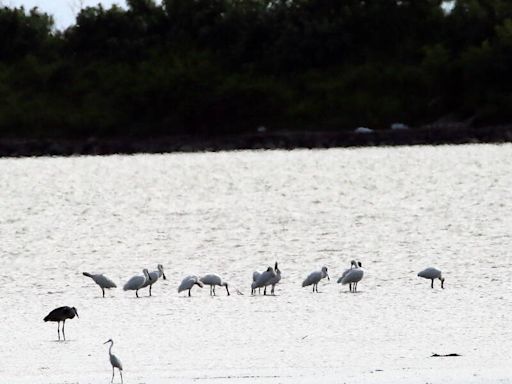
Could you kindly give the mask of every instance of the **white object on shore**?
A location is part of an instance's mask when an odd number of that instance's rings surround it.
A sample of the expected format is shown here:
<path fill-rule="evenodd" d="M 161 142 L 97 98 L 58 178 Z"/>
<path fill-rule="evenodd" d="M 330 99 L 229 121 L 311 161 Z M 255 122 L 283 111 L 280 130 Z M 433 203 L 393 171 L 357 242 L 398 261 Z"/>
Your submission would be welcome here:
<path fill-rule="evenodd" d="M 442 277 L 442 272 L 439 270 L 435 268 L 431 267 L 429 267 L 418 273 L 417 276 L 431 280 L 431 288 L 434 288 L 433 283 L 434 285 L 434 279 L 439 279 L 441 282 L 441 288 L 444 289 L 444 283 L 445 279 L 446 278 Z"/>

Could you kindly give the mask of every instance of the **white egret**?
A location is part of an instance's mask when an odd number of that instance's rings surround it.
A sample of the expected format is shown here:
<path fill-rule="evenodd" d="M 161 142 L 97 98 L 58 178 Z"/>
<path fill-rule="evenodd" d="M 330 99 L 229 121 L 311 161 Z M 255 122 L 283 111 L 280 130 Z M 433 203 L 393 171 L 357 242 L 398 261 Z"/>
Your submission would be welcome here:
<path fill-rule="evenodd" d="M 115 288 L 117 287 L 115 283 L 107 277 L 102 274 L 92 274 L 87 272 L 83 272 L 83 275 L 89 277 L 101 288 L 103 295 L 104 298 L 105 296 L 105 289 Z"/>
<path fill-rule="evenodd" d="M 118 368 L 121 379 L 121 383 L 123 383 L 123 379 L 122 372 L 123 369 L 122 364 L 119 358 L 113 354 L 112 353 L 112 348 L 114 344 L 113 340 L 109 338 L 109 340 L 104 343 L 104 344 L 111 343 L 109 348 L 109 352 L 110 362 L 112 366 L 112 376 L 111 383 L 113 382 L 114 378 L 114 368 Z"/>
<path fill-rule="evenodd" d="M 266 271 L 265 271 L 258 276 L 258 279 L 251 284 L 251 294 L 254 294 L 256 288 L 266 287 L 271 279 L 275 278 L 276 274 L 273 268 L 269 266 Z M 264 295 L 266 295 L 266 289 L 264 289 Z"/>
<path fill-rule="evenodd" d="M 274 268 L 276 276 L 270 279 L 265 287 L 264 293 L 265 293 L 267 284 L 268 285 L 271 285 L 271 294 L 274 295 L 275 287 L 280 281 L 281 279 L 281 272 L 279 268 L 278 267 L 278 263 L 276 260 L 275 264 L 275 268 Z"/>
<path fill-rule="evenodd" d="M 352 293 L 357 291 L 357 286 L 358 282 L 362 279 L 364 275 L 364 270 L 360 268 L 362 268 L 361 262 L 352 261 L 351 263 L 354 268 L 346 270 L 338 280 L 338 283 L 341 283 L 343 285 L 349 284 L 349 289 Z"/>
<path fill-rule="evenodd" d="M 302 287 L 307 287 L 305 286 L 313 285 L 313 292 L 315 292 L 315 288 L 316 288 L 316 292 L 318 292 L 318 284 L 320 280 L 326 277 L 330 280 L 330 278 L 328 274 L 328 268 L 324 265 L 321 270 L 310 273 L 307 277 L 302 283 Z"/>
<path fill-rule="evenodd" d="M 431 267 L 429 267 L 418 273 L 417 276 L 431 280 L 431 288 L 434 288 L 433 283 L 434 285 L 434 279 L 439 279 L 441 282 L 441 288 L 444 289 L 444 283 L 445 279 L 446 278 L 442 277 L 442 272 L 439 270 L 435 268 Z"/>
<path fill-rule="evenodd" d="M 228 283 L 222 280 L 221 277 L 215 274 L 207 274 L 200 278 L 200 281 L 205 285 L 209 285 L 210 287 L 210 295 L 216 295 L 215 288 L 217 286 L 224 286 L 227 292 L 228 297 L 230 294 L 228 287 Z"/>
<path fill-rule="evenodd" d="M 131 290 L 135 290 L 136 292 L 136 297 L 140 297 L 138 295 L 138 290 L 143 287 L 146 282 L 146 281 L 150 280 L 148 269 L 143 269 L 143 275 L 137 275 L 130 278 L 126 283 L 123 288 L 124 291 Z"/>
<path fill-rule="evenodd" d="M 203 288 L 203 284 L 199 279 L 197 276 L 191 275 L 193 276 L 188 276 L 183 279 L 179 287 L 178 288 L 178 293 L 182 292 L 183 291 L 188 290 L 188 296 L 191 296 L 191 289 L 192 289 L 194 285 L 198 285 L 199 287 Z"/>
<path fill-rule="evenodd" d="M 58 322 L 58 340 L 60 340 L 60 322 L 63 321 L 62 332 L 64 341 L 66 340 L 64 326 L 65 328 L 65 321 L 68 319 L 73 319 L 75 316 L 79 318 L 77 311 L 75 307 L 63 306 L 64 307 L 59 307 L 53 310 L 43 319 L 45 322 L 50 321 L 54 322 Z"/>
<path fill-rule="evenodd" d="M 153 295 L 152 294 L 152 285 L 157 282 L 160 277 L 163 277 L 164 280 L 166 280 L 166 275 L 165 277 L 164 269 L 162 264 L 158 264 L 157 269 L 156 271 L 153 271 L 149 273 L 149 280 L 146 280 L 146 281 L 141 288 L 146 288 L 149 284 L 149 296 Z"/>

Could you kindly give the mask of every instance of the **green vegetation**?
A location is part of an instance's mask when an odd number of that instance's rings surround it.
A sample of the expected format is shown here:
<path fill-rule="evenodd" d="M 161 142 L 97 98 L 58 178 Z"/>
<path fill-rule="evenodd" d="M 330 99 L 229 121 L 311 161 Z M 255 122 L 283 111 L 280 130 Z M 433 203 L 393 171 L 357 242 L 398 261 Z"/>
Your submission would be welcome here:
<path fill-rule="evenodd" d="M 212 135 L 251 132 L 261 125 L 276 129 L 301 130 L 346 130 L 361 125 L 384 128 L 396 120 L 417 126 L 449 115 L 461 120 L 472 118 L 475 125 L 511 122 L 512 116 L 512 2 L 505 0 L 458 0 L 449 8 L 443 7 L 442 0 L 164 0 L 160 6 L 152 0 L 127 0 L 128 8 L 95 6 L 83 9 L 77 16 L 76 23 L 65 31 L 55 31 L 52 17 L 34 9 L 28 12 L 22 8 L 0 7 L 0 136 L 21 138 L 144 137 L 179 134 Z"/>

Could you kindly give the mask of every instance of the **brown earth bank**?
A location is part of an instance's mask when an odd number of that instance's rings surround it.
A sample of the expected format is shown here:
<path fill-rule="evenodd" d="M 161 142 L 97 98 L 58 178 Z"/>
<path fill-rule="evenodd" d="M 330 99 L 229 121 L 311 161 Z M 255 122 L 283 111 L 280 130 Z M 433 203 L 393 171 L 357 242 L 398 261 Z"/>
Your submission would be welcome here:
<path fill-rule="evenodd" d="M 480 127 L 470 127 L 457 124 L 439 126 L 435 125 L 418 128 L 375 130 L 363 132 L 349 131 L 334 132 L 330 131 L 274 131 L 266 130 L 249 134 L 214 136 L 193 136 L 187 135 L 140 138 L 127 137 L 111 138 L 90 138 L 82 140 L 58 139 L 14 139 L 0 138 L 0 157 L 99 155 L 148 153 L 157 153 L 240 150 L 247 149 L 275 149 L 320 148 L 413 145 L 432 145 L 478 143 L 497 143 L 512 142 L 512 124 Z"/>

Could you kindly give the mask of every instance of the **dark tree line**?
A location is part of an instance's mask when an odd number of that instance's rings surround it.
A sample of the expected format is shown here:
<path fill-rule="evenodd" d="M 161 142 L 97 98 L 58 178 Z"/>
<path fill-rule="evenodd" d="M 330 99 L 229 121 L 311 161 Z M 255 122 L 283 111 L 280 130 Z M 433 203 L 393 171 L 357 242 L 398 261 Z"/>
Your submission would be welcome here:
<path fill-rule="evenodd" d="M 386 128 L 392 121 L 402 121 L 414 126 L 424 124 L 445 116 L 460 120 L 471 119 L 475 125 L 510 122 L 512 117 L 512 2 L 505 0 L 457 0 L 449 7 L 440 0 L 166 0 L 159 4 L 151 0 L 127 0 L 128 8 L 94 6 L 81 10 L 74 25 L 63 31 L 55 31 L 52 17 L 37 10 L 0 7 L 0 137 L 26 137 L 153 136 L 173 134 L 218 134 L 252 132 L 261 125 L 276 129 L 301 130 L 342 130 L 361 125 Z"/>

